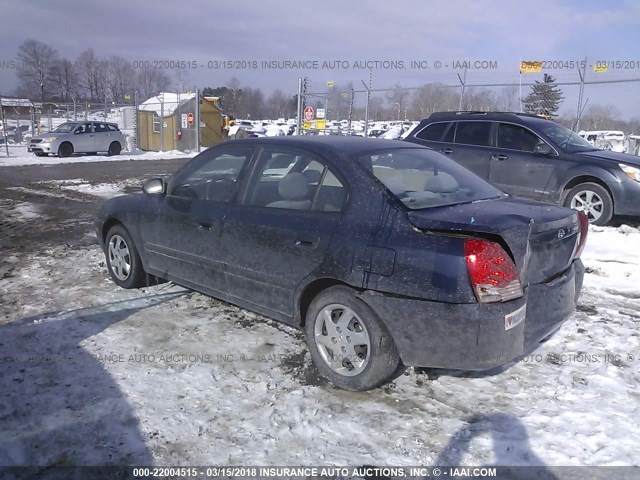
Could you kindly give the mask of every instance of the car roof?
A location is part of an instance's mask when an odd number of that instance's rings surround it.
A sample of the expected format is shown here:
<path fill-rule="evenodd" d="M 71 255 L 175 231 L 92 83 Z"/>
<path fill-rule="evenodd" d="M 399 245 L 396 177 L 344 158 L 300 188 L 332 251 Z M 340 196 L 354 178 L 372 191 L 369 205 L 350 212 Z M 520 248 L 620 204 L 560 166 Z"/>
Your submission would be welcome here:
<path fill-rule="evenodd" d="M 428 118 L 422 121 L 446 120 L 450 121 L 457 120 L 480 120 L 484 119 L 489 120 L 508 120 L 543 121 L 541 122 L 550 121 L 545 118 L 538 115 L 526 113 L 514 112 L 506 112 L 494 111 L 490 112 L 482 111 L 450 111 L 446 112 L 433 112 Z"/>
<path fill-rule="evenodd" d="M 427 148 L 422 146 L 402 141 L 359 137 L 355 136 L 345 136 L 323 135 L 306 136 L 290 136 L 251 138 L 244 139 L 230 140 L 229 143 L 242 143 L 268 145 L 279 145 L 311 149 L 332 149 L 347 154 L 356 154 L 385 149 L 402 148 Z"/>

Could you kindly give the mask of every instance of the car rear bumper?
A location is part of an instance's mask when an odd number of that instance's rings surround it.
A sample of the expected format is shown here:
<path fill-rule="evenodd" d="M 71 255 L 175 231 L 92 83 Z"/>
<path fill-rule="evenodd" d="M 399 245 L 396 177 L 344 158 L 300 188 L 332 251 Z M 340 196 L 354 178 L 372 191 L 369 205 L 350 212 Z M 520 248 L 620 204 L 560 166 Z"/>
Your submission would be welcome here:
<path fill-rule="evenodd" d="M 584 270 L 581 260 L 575 260 L 564 274 L 547 283 L 527 286 L 524 297 L 506 303 L 486 304 L 449 304 L 390 296 L 373 292 L 360 294 L 360 298 L 373 308 L 384 321 L 397 346 L 404 365 L 437 368 L 475 370 L 485 370 L 504 364 L 532 351 L 540 342 L 556 331 L 575 309 L 582 285 Z M 522 321 L 517 324 L 517 314 L 523 307 L 526 312 Z"/>

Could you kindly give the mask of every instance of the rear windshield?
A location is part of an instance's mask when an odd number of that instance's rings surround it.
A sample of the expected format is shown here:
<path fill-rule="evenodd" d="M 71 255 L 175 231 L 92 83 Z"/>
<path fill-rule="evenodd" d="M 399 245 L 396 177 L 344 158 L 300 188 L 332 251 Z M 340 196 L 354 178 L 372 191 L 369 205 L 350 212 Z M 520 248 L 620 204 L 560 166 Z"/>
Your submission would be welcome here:
<path fill-rule="evenodd" d="M 358 157 L 358 161 L 370 172 L 396 197 L 410 209 L 419 209 L 467 203 L 501 197 L 505 194 L 446 156 L 428 149 L 396 148 L 370 152 Z"/>

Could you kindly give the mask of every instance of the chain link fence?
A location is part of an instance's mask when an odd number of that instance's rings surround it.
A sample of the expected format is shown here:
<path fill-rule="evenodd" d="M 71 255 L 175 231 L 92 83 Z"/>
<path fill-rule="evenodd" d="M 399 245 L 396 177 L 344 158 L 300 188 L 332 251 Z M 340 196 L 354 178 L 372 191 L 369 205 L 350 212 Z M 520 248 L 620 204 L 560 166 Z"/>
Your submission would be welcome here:
<path fill-rule="evenodd" d="M 467 73 L 447 77 L 440 75 L 437 81 L 430 82 L 414 87 L 404 87 L 399 84 L 386 88 L 378 88 L 361 81 L 361 87 L 348 89 L 328 86 L 324 89 L 311 89 L 302 92 L 305 105 L 322 110 L 324 118 L 322 124 L 328 126 L 351 124 L 357 121 L 367 121 L 366 129 L 376 122 L 392 123 L 418 121 L 437 111 L 496 111 L 532 113 L 554 120 L 586 136 L 598 138 L 594 140 L 607 147 L 604 137 L 611 131 L 623 132 L 627 152 L 634 153 L 638 151 L 640 131 L 640 75 L 629 73 L 606 75 L 593 74 L 589 76 L 583 71 L 563 71 L 546 73 L 511 75 L 508 81 L 504 81 L 505 75 L 495 72 L 483 72 L 475 76 Z"/>

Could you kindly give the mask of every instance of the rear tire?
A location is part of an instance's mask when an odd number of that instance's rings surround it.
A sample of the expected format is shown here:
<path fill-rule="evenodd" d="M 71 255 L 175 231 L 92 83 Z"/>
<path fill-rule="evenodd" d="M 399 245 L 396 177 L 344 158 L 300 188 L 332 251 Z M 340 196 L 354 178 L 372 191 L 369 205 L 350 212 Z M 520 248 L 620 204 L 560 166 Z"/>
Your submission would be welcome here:
<path fill-rule="evenodd" d="M 587 215 L 591 224 L 599 226 L 607 225 L 613 216 L 614 207 L 612 199 L 608 191 L 599 184 L 591 182 L 587 182 L 575 186 L 566 193 L 563 204 L 566 207 L 575 209 L 580 211 L 584 211 Z"/>
<path fill-rule="evenodd" d="M 35 154 L 35 156 L 39 157 L 43 157 L 47 156 L 47 154 L 43 152 L 34 152 Z"/>
<path fill-rule="evenodd" d="M 127 230 L 121 225 L 115 225 L 107 233 L 104 249 L 108 270 L 111 277 L 116 284 L 123 288 L 130 289 L 146 285 L 145 274 L 140 257 L 133 241 Z"/>
<path fill-rule="evenodd" d="M 68 142 L 64 142 L 66 143 L 61 144 L 58 150 L 58 156 L 61 157 L 69 157 L 73 154 L 74 150 L 72 144 Z"/>
<path fill-rule="evenodd" d="M 119 142 L 112 142 L 109 147 L 108 154 L 110 156 L 115 156 L 120 154 L 121 152 L 121 146 Z"/>
<path fill-rule="evenodd" d="M 312 359 L 322 375 L 340 388 L 353 391 L 362 391 L 375 388 L 391 380 L 402 365 L 396 346 L 382 321 L 369 305 L 355 296 L 353 289 L 342 286 L 334 286 L 320 293 L 312 302 L 307 312 L 305 326 L 305 335 Z"/>

